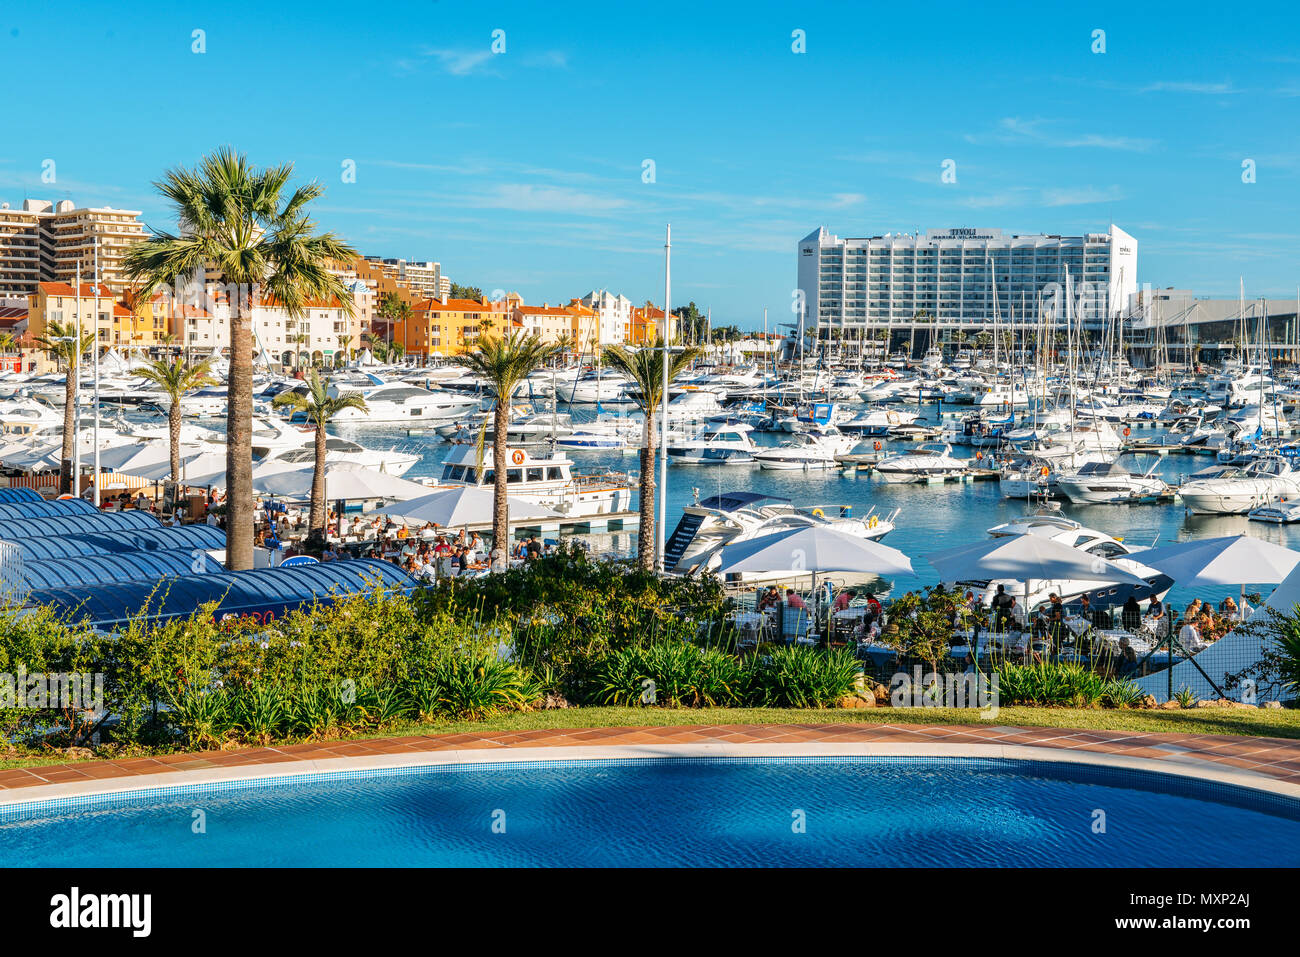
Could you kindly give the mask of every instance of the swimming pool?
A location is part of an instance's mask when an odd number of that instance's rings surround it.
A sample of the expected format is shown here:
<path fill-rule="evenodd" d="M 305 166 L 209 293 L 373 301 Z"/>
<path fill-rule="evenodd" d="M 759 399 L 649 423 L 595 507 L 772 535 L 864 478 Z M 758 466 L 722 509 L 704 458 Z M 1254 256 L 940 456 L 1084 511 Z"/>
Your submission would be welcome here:
<path fill-rule="evenodd" d="M 1266 793 L 1155 773 L 1040 761 L 866 757 L 748 758 L 744 757 L 537 762 L 311 775 L 59 801 L 0 809 L 0 866 L 914 866 L 1300 866 L 1300 802 Z"/>

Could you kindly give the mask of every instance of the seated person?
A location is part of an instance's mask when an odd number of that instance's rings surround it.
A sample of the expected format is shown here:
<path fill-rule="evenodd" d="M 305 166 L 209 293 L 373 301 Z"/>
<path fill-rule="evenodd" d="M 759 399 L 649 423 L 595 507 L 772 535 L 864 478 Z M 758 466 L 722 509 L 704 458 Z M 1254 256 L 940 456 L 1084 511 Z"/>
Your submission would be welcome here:
<path fill-rule="evenodd" d="M 760 595 L 757 604 L 757 610 L 761 612 L 780 605 L 781 599 L 779 591 L 775 585 L 769 585 L 765 591 Z"/>
<path fill-rule="evenodd" d="M 806 609 L 806 605 L 801 596 L 792 589 L 786 589 L 786 604 L 788 608 L 802 609 Z"/>
<path fill-rule="evenodd" d="M 1139 604 L 1134 596 L 1130 593 L 1123 606 L 1121 612 L 1121 627 L 1130 631 L 1136 631 L 1141 626 L 1142 616 Z"/>
<path fill-rule="evenodd" d="M 856 596 L 856 591 L 852 589 L 847 589 L 840 592 L 835 599 L 832 605 L 832 610 L 837 612 L 847 609 L 852 601 Z"/>

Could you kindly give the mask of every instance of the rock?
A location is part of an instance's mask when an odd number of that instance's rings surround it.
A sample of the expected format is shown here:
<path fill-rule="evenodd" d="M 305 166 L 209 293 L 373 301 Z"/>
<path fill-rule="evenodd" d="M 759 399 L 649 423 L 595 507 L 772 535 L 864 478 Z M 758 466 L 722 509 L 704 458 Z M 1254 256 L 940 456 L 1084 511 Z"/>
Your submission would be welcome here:
<path fill-rule="evenodd" d="M 1148 694 L 1142 698 L 1138 704 L 1140 708 L 1153 709 L 1159 707 L 1157 700 L 1153 695 Z"/>
<path fill-rule="evenodd" d="M 1177 710 L 1181 708 L 1181 706 L 1178 701 L 1172 699 L 1164 702 L 1159 705 L 1159 708 L 1163 710 Z"/>
<path fill-rule="evenodd" d="M 563 696 L 559 695 L 547 694 L 539 706 L 542 710 L 565 709 L 570 708 L 570 703 Z"/>
<path fill-rule="evenodd" d="M 1198 708 L 1252 708 L 1255 706 L 1239 702 L 1234 701 L 1222 698 L 1221 699 L 1197 701 L 1195 706 Z"/>
<path fill-rule="evenodd" d="M 886 706 L 890 704 L 890 696 L 888 688 L 885 685 L 881 684 L 874 687 L 874 696 L 876 704 L 882 706 Z"/>
<path fill-rule="evenodd" d="M 876 707 L 876 699 L 874 693 L 870 691 L 861 691 L 856 696 L 859 702 L 858 707 L 871 708 Z"/>
<path fill-rule="evenodd" d="M 93 758 L 93 753 L 91 749 L 80 747 L 70 747 L 65 750 L 65 755 L 69 758 L 75 760 L 81 760 Z"/>
<path fill-rule="evenodd" d="M 1280 709 L 1283 707 L 1282 702 L 1275 700 L 1264 701 L 1260 706 L 1261 708 L 1272 709 Z"/>

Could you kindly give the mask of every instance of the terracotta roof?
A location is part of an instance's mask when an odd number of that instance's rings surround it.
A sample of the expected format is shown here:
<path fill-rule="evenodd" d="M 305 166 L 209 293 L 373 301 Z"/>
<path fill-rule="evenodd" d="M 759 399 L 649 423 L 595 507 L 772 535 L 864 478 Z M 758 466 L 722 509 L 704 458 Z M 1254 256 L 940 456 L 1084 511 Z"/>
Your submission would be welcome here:
<path fill-rule="evenodd" d="M 60 282 L 42 282 L 37 285 L 40 290 L 48 295 L 71 297 L 78 295 L 71 284 Z M 115 298 L 115 294 L 105 285 L 101 284 L 97 287 L 91 283 L 82 283 L 80 289 L 80 296 L 87 298 Z"/>

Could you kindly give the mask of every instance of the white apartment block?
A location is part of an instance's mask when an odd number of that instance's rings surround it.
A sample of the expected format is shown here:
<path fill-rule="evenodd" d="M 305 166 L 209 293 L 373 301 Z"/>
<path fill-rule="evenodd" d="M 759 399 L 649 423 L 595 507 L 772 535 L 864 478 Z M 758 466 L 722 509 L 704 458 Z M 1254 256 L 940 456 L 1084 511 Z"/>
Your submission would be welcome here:
<path fill-rule="evenodd" d="M 145 237 L 144 228 L 139 221 L 140 211 L 115 209 L 111 207 L 77 207 L 70 199 L 56 202 L 24 200 L 21 209 L 10 208 L 8 203 L 0 204 L 0 296 L 34 294 L 38 281 L 74 282 L 79 268 L 82 279 L 88 281 L 94 277 L 97 260 L 100 280 L 116 292 L 122 292 L 129 285 L 120 265 L 127 248 Z"/>
<path fill-rule="evenodd" d="M 1086 324 L 1096 326 L 1127 308 L 1137 292 L 1137 240 L 1112 224 L 1107 232 L 1078 236 L 1005 234 L 1000 230 L 962 228 L 842 239 L 822 227 L 797 243 L 796 323 L 802 296 L 807 329 L 824 336 L 829 329 L 850 330 L 927 324 L 945 328 L 992 326 L 993 322 L 1045 314 L 1063 322 L 1066 278 L 1070 277 L 1074 306 Z"/>
<path fill-rule="evenodd" d="M 580 300 L 581 304 L 595 312 L 595 327 L 591 334 L 584 334 L 579 344 L 583 347 L 589 346 L 591 338 L 595 337 L 599 345 L 620 345 L 631 341 L 632 303 L 626 296 L 613 294 L 606 290 L 594 290 Z"/>
<path fill-rule="evenodd" d="M 361 327 L 356 315 L 349 317 L 341 304 L 309 303 L 298 318 L 291 317 L 285 308 L 270 300 L 261 300 L 252 305 L 251 318 L 255 354 L 285 365 L 307 365 L 318 361 L 332 365 L 336 353 L 359 349 Z M 229 350 L 231 309 L 228 301 L 209 301 L 188 303 L 183 310 L 184 318 L 177 318 L 177 340 L 184 347 L 203 353 Z"/>

